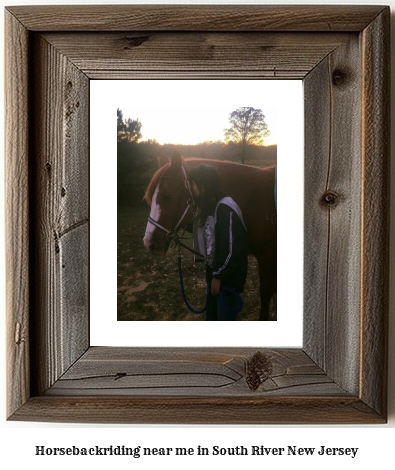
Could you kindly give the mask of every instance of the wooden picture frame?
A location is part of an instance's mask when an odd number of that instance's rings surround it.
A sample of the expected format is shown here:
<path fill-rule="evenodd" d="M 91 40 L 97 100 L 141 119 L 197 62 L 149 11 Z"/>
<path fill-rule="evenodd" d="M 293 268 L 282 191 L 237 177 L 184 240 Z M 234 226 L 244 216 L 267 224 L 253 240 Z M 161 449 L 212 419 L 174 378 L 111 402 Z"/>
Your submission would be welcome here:
<path fill-rule="evenodd" d="M 10 7 L 6 9 L 6 146 L 7 282 L 7 415 L 9 420 L 117 423 L 385 423 L 387 418 L 387 348 L 389 244 L 389 7 L 375 6 L 70 6 Z M 302 349 L 234 348 L 127 348 L 89 347 L 89 81 L 109 78 L 239 79 L 304 79 L 305 102 L 305 194 L 304 333 Z"/>

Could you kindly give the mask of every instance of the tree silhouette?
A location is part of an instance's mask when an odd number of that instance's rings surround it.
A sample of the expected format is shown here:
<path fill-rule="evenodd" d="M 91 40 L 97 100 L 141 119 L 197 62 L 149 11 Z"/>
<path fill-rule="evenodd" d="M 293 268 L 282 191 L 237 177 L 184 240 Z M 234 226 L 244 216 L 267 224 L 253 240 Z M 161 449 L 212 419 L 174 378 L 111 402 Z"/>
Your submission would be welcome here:
<path fill-rule="evenodd" d="M 239 145 L 240 149 L 241 162 L 244 164 L 248 145 L 262 145 L 264 142 L 264 138 L 270 135 L 264 116 L 261 109 L 256 109 L 252 107 L 241 107 L 230 113 L 229 118 L 231 126 L 230 128 L 224 130 L 225 143 L 234 142 Z"/>
<path fill-rule="evenodd" d="M 124 141 L 133 142 L 137 142 L 142 137 L 141 130 L 142 125 L 138 120 L 133 120 L 129 118 L 126 120 L 123 119 L 123 115 L 122 111 L 118 107 L 117 112 L 117 141 L 120 142 Z"/>

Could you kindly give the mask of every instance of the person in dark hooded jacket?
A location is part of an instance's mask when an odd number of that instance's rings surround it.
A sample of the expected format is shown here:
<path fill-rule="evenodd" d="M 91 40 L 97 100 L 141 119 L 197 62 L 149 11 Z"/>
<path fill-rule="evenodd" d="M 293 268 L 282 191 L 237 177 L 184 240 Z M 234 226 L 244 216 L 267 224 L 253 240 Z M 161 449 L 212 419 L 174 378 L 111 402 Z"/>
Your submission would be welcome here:
<path fill-rule="evenodd" d="M 211 165 L 201 165 L 191 170 L 189 177 L 196 206 L 199 210 L 194 229 L 195 248 L 203 254 L 206 265 L 206 282 L 211 285 L 211 294 L 206 314 L 209 321 L 223 321 L 236 320 L 238 312 L 233 308 L 238 299 L 236 294 L 241 294 L 244 290 L 247 275 L 248 263 L 246 229 L 240 208 L 232 198 L 224 195 L 217 170 Z"/>

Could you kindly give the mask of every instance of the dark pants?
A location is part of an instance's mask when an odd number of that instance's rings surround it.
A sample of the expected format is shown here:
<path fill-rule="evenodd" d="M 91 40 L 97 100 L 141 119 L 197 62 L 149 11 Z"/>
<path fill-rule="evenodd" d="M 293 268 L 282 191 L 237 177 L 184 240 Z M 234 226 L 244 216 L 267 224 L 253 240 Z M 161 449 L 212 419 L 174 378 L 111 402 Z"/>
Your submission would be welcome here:
<path fill-rule="evenodd" d="M 206 321 L 236 321 L 237 317 L 237 314 L 232 313 L 228 310 L 236 305 L 236 299 L 231 293 L 227 292 L 215 296 L 213 295 L 210 296 L 208 306 L 206 313 Z M 226 298 L 225 300 L 224 295 Z"/>

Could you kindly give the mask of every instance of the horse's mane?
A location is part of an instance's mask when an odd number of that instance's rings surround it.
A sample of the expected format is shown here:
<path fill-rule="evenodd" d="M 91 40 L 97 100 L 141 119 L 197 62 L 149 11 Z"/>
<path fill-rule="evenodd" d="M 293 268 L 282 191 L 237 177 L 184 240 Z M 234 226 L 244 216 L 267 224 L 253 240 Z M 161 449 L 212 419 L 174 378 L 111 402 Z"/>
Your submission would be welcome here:
<path fill-rule="evenodd" d="M 154 174 L 147 188 L 144 196 L 143 199 L 144 200 L 151 206 L 152 202 L 152 198 L 155 191 L 155 189 L 161 177 L 165 171 L 169 168 L 169 164 L 166 164 L 158 169 Z"/>

